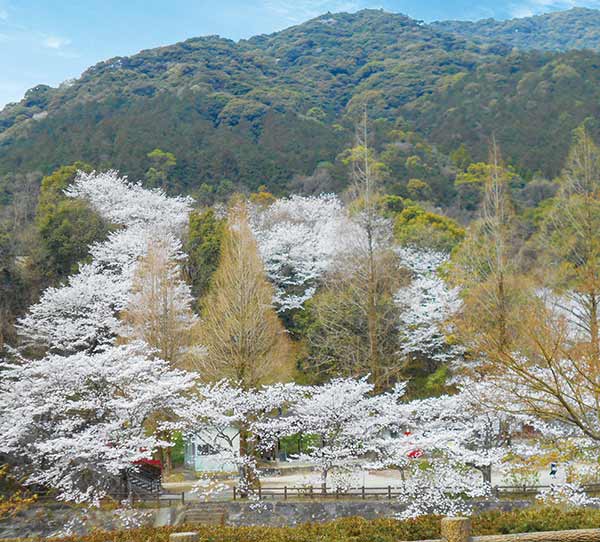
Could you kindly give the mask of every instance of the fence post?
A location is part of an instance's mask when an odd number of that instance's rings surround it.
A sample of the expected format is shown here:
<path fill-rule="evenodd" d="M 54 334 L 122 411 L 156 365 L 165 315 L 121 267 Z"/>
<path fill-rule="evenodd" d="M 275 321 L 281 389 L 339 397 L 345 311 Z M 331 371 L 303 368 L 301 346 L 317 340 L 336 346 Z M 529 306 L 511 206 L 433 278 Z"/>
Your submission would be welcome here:
<path fill-rule="evenodd" d="M 181 503 L 184 504 L 185 502 L 185 492 L 182 491 L 181 496 Z"/>
<path fill-rule="evenodd" d="M 365 486 L 363 485 L 361 489 L 361 493 L 363 501 L 365 498 Z"/>
<path fill-rule="evenodd" d="M 441 532 L 442 542 L 469 542 L 471 531 L 471 523 L 469 518 L 455 517 L 457 518 L 443 518 L 441 521 Z"/>
<path fill-rule="evenodd" d="M 391 500 L 392 495 L 391 494 L 391 486 L 388 485 L 388 500 Z"/>
<path fill-rule="evenodd" d="M 262 487 L 259 483 L 258 488 L 258 492 L 259 500 L 262 500 Z"/>
<path fill-rule="evenodd" d="M 287 486 L 284 486 L 284 500 L 287 500 Z"/>
<path fill-rule="evenodd" d="M 236 485 L 233 485 L 233 499 L 235 502 L 236 498 Z"/>
<path fill-rule="evenodd" d="M 199 534 L 196 532 L 182 532 L 180 533 L 174 533 L 170 534 L 169 539 L 170 542 L 199 542 Z"/>

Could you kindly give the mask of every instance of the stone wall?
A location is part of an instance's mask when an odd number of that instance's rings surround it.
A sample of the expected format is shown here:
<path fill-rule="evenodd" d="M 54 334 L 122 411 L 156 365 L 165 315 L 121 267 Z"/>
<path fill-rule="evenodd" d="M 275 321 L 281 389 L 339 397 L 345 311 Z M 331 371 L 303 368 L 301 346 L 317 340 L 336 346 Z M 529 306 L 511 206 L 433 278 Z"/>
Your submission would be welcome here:
<path fill-rule="evenodd" d="M 66 534 L 67 528 L 74 534 L 84 534 L 94 529 L 105 530 L 121 530 L 132 519 L 131 514 L 135 514 L 135 521 L 141 525 L 158 526 L 175 524 L 175 512 L 174 508 L 150 509 L 144 509 L 121 512 L 112 510 L 92 509 L 55 503 L 43 505 L 35 505 L 10 518 L 0 520 L 0 539 L 9 538 L 23 538 L 30 537 L 36 539 Z"/>
<path fill-rule="evenodd" d="M 160 526 L 182 524 L 185 520 L 186 510 L 194 508 L 227 510 L 227 524 L 238 526 L 249 525 L 284 526 L 313 522 L 327 522 L 338 518 L 355 516 L 371 519 L 383 517 L 395 517 L 403 511 L 403 506 L 395 501 L 361 500 L 316 501 L 229 502 L 198 504 L 157 509 L 141 509 L 132 512 L 136 515 L 136 521 L 143 525 Z M 56 504 L 34 506 L 12 518 L 0 521 L 0 539 L 25 537 L 40 538 L 55 536 L 64 532 L 70 523 L 73 534 L 84 534 L 92 529 L 109 530 L 123 529 L 126 518 L 113 510 L 92 510 L 72 506 Z M 480 502 L 475 506 L 482 510 L 497 509 L 508 510 L 527 507 L 532 503 L 528 501 Z"/>
<path fill-rule="evenodd" d="M 366 519 L 374 519 L 382 517 L 392 518 L 396 517 L 404 510 L 404 506 L 394 501 L 360 500 L 355 501 L 347 500 L 337 501 L 280 501 L 253 503 L 235 502 L 225 503 L 228 514 L 228 524 L 235 525 L 259 525 L 278 526 L 295 525 L 310 522 L 326 522 L 345 517 L 362 517 Z M 531 505 L 531 501 L 500 501 L 476 503 L 475 508 L 483 511 L 492 509 L 511 510 L 519 508 L 524 508 Z"/>

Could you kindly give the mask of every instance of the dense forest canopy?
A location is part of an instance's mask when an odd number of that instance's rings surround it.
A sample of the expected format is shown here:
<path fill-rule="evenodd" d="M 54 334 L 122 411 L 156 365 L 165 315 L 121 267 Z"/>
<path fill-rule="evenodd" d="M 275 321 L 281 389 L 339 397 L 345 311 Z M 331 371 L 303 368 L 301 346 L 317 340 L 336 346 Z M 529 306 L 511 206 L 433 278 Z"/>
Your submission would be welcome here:
<path fill-rule="evenodd" d="M 517 33 L 491 30 L 489 20 L 471 24 L 498 39 L 483 40 L 453 23 L 423 24 L 405 16 L 377 10 L 364 10 L 354 14 L 327 14 L 280 32 L 235 42 L 215 36 L 203 37 L 98 63 L 77 79 L 54 88 L 41 85 L 29 90 L 21 102 L 7 105 L 0 114 L 0 201 L 7 203 L 21 187 L 16 175 L 51 172 L 63 165 L 82 160 L 97 169 L 116 168 L 133 178 L 143 178 L 153 165 L 148 155 L 157 147 L 176 156 L 166 189 L 193 194 L 206 203 L 224 199 L 235 190 L 253 191 L 264 185 L 277 196 L 299 190 L 303 177 L 319 175 L 328 179 L 317 188 L 337 191 L 347 184 L 336 165 L 336 158 L 351 142 L 356 114 L 367 101 L 370 118 L 379 123 L 377 145 L 411 150 L 402 132 L 419 134 L 423 145 L 450 154 L 464 144 L 474 160 L 486 159 L 487 140 L 493 131 L 504 150 L 506 161 L 528 175 L 538 171 L 551 178 L 560 171 L 569 145 L 571 131 L 587 118 L 597 116 L 599 55 L 591 38 L 582 42 L 543 43 L 554 35 L 567 36 L 574 23 L 580 36 L 594 36 L 598 12 L 578 10 L 518 21 L 541 30 L 529 33 L 527 45 L 504 39 Z M 453 174 L 441 158 L 425 159 L 427 172 L 409 171 L 390 158 L 389 192 L 406 196 L 406 182 L 412 177 L 433 184 L 434 203 L 448 207 L 453 197 Z M 511 52 L 511 48 L 558 50 L 589 48 L 586 52 Z M 418 149 L 402 159 L 419 155 Z"/>
<path fill-rule="evenodd" d="M 498 21 L 492 18 L 473 22 L 469 21 L 445 21 L 435 22 L 431 26 L 441 31 L 454 33 L 479 42 L 500 42 L 525 50 L 565 51 L 575 49 L 583 49 L 598 50 L 600 46 L 600 11 L 593 9 L 577 7 L 569 10 L 555 12 L 503 21 Z"/>

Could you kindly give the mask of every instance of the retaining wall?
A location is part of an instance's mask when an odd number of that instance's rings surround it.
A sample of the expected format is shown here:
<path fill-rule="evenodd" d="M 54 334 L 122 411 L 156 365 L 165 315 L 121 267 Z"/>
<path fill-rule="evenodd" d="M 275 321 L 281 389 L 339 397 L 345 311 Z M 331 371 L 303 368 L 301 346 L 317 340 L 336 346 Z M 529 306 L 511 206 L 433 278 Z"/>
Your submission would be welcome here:
<path fill-rule="evenodd" d="M 404 510 L 404 506 L 393 501 L 361 500 L 315 501 L 301 501 L 245 502 L 241 501 L 209 503 L 205 507 L 218 507 L 227 511 L 227 523 L 236 526 L 251 525 L 286 526 L 314 522 L 328 522 L 339 518 L 356 516 L 371 519 L 383 517 L 395 517 Z M 0 521 L 0 539 L 25 537 L 40 538 L 56 536 L 69 522 L 73 523 L 73 534 L 84 534 L 92 529 L 109 530 L 118 530 L 123 528 L 123 519 L 113 511 L 101 510 L 84 511 L 82 508 L 56 504 L 33 506 L 12 518 Z M 141 509 L 137 512 L 143 525 L 160 526 L 180 524 L 185 521 L 185 511 L 187 507 L 203 507 L 200 503 L 156 509 Z M 498 501 L 478 503 L 474 506 L 480 510 L 500 509 L 509 510 L 531 506 L 531 501 Z"/>

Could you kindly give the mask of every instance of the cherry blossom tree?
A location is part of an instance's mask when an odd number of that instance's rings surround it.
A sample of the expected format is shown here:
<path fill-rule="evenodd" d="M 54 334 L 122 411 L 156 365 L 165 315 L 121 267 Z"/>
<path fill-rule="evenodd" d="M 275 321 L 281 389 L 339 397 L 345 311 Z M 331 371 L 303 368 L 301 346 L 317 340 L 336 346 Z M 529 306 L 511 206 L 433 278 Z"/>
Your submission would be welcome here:
<path fill-rule="evenodd" d="M 117 171 L 112 170 L 105 172 L 80 172 L 74 183 L 66 191 L 67 196 L 84 199 L 104 218 L 112 223 L 128 227 L 139 225 L 150 227 L 154 229 L 163 228 L 174 233 L 180 233 L 187 224 L 192 201 L 190 197 L 169 197 L 160 189 L 151 189 L 145 188 L 139 183 L 132 183 L 125 177 L 120 177 Z"/>
<path fill-rule="evenodd" d="M 50 288 L 43 293 L 40 300 L 19 323 L 18 330 L 25 345 L 34 345 L 43 347 L 54 353 L 71 353 L 83 350 L 92 352 L 99 351 L 113 343 L 119 327 L 118 314 L 126 307 L 131 290 L 134 271 L 140 258 L 146 254 L 150 242 L 154 239 L 168 239 L 179 234 L 187 220 L 190 209 L 190 201 L 186 198 L 169 198 L 159 190 L 146 190 L 111 171 L 106 173 L 80 173 L 74 183 L 67 191 L 68 196 L 85 198 L 105 219 L 123 228 L 109 235 L 106 241 L 98 243 L 91 248 L 92 263 L 83 265 L 78 273 L 70 277 L 66 285 L 56 288 Z"/>
<path fill-rule="evenodd" d="M 27 484 L 38 484 L 57 489 L 59 499 L 97 503 L 114 487 L 122 472 L 132 468 L 135 461 L 151 458 L 153 451 L 159 446 L 170 446 L 145 430 L 144 423 L 152 413 L 180 407 L 181 395 L 193 386 L 196 375 L 170 369 L 166 362 L 152 357 L 143 343 L 131 343 L 127 345 L 109 347 L 100 353 L 90 354 L 81 352 L 70 355 L 50 355 L 42 359 L 13 364 L 4 363 L 1 367 L 0 394 L 0 452 L 22 461 Z"/>
<path fill-rule="evenodd" d="M 306 387 L 296 401 L 291 403 L 285 415 L 273 420 L 273 431 L 281 436 L 301 433 L 319 436 L 319 442 L 311 446 L 307 452 L 299 454 L 297 459 L 310 462 L 321 475 L 322 484 L 326 486 L 330 473 L 341 473 L 361 470 L 361 466 L 372 462 L 373 456 L 378 454 L 381 439 L 390 428 L 399 422 L 397 405 L 404 391 L 404 385 L 398 385 L 390 392 L 373 396 L 374 385 L 368 382 L 366 377 L 361 379 L 335 379 L 321 386 Z"/>
<path fill-rule="evenodd" d="M 28 483 L 45 485 L 58 490 L 61 499 L 96 503 L 113 488 L 116 477 L 132 468 L 135 461 L 151 457 L 155 449 L 172 445 L 150 430 L 147 422 L 158 413 L 166 417 L 193 385 L 196 375 L 172 369 L 157 353 L 159 345 L 141 341 L 118 345 L 117 337 L 125 331 L 120 316 L 135 298 L 132 294 L 136 270 L 151 244 L 161 242 L 172 248 L 168 255 L 180 257 L 178 236 L 187 220 L 190 205 L 186 198 L 169 198 L 159 190 L 147 190 L 120 177 L 114 172 L 81 174 L 67 192 L 69 196 L 85 198 L 102 216 L 118 227 L 106 240 L 91 247 L 91 262 L 85 264 L 62 286 L 48 289 L 20 322 L 19 329 L 25 347 L 32 346 L 41 358 L 31 360 L 18 356 L 13 364 L 3 364 L 0 405 L 0 451 L 20 461 Z M 180 284 L 179 294 L 186 294 L 185 287 Z M 149 338 L 138 335 L 129 338 Z"/>
<path fill-rule="evenodd" d="M 100 351 L 114 343 L 120 324 L 117 314 L 126 307 L 130 283 L 125 277 L 109 273 L 98 272 L 96 266 L 85 264 L 78 273 L 70 278 L 65 286 L 47 289 L 42 295 L 39 302 L 31 307 L 28 314 L 19 321 L 18 330 L 25 346 L 42 347 L 52 353 L 69 355 L 79 351 Z"/>
<path fill-rule="evenodd" d="M 442 252 L 405 247 L 397 248 L 401 264 L 411 272 L 411 282 L 396 293 L 395 301 L 401 307 L 400 322 L 401 345 L 400 352 L 404 357 L 424 357 L 439 363 L 450 362 L 465 352 L 460 346 L 449 344 L 447 337 L 448 332 L 446 328 L 449 320 L 461 307 L 459 288 L 451 288 L 440 275 L 440 269 L 448 260 L 448 255 Z"/>
<path fill-rule="evenodd" d="M 252 210 L 251 225 L 258 244 L 268 277 L 277 286 L 274 301 L 280 312 L 301 308 L 306 301 L 312 298 L 323 275 L 327 272 L 335 255 L 340 248 L 339 241 L 344 232 L 342 227 L 345 222 L 345 213 L 341 201 L 334 195 L 327 194 L 316 197 L 293 196 L 278 200 L 268 207 L 254 206 Z"/>
<path fill-rule="evenodd" d="M 239 473 L 239 489 L 243 495 L 251 494 L 258 482 L 259 473 L 256 462 L 260 452 L 270 450 L 273 446 L 276 438 L 273 424 L 279 414 L 302 395 L 303 388 L 292 383 L 286 384 L 275 384 L 255 389 L 246 389 L 224 380 L 216 383 L 197 387 L 195 396 L 176 410 L 178 421 L 165 423 L 165 427 L 180 430 L 193 435 L 222 462 L 236 465 Z"/>
<path fill-rule="evenodd" d="M 445 456 L 450 464 L 461 464 L 465 468 L 470 467 L 480 471 L 480 478 L 489 486 L 491 482 L 491 470 L 493 465 L 499 465 L 510 450 L 510 435 L 522 420 L 488 407 L 485 399 L 496 391 L 487 383 L 464 382 L 461 391 L 457 394 L 412 401 L 403 406 L 405 420 L 409 420 L 410 439 L 412 447 Z"/>
<path fill-rule="evenodd" d="M 459 384 L 459 390 L 457 394 L 400 403 L 396 408 L 394 431 L 384 435 L 377 444 L 378 452 L 372 468 L 387 469 L 399 469 L 402 473 L 402 482 L 397 488 L 400 501 L 407 506 L 401 517 L 413 517 L 432 513 L 450 515 L 470 512 L 472 499 L 492 496 L 492 467 L 503 473 L 509 472 L 512 465 L 507 459 L 517 457 L 525 458 L 539 452 L 539 447 L 523 443 L 516 445 L 511 442 L 511 434 L 527 420 L 490 408 L 486 402 L 496 390 L 485 382 L 479 383 L 465 380 Z"/>
<path fill-rule="evenodd" d="M 472 469 L 466 468 L 463 463 L 450 461 L 446 458 L 430 458 L 426 463 L 415 460 L 410 462 L 406 480 L 396 489 L 399 493 L 398 500 L 405 505 L 405 509 L 398 515 L 401 520 L 430 514 L 454 516 L 468 514 L 472 511 L 472 499 L 489 496 L 489 487 L 482 483 L 480 475 Z"/>

